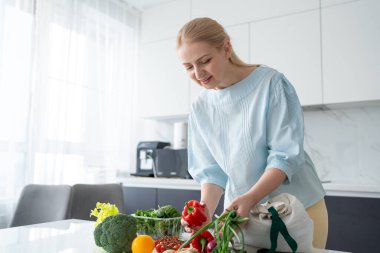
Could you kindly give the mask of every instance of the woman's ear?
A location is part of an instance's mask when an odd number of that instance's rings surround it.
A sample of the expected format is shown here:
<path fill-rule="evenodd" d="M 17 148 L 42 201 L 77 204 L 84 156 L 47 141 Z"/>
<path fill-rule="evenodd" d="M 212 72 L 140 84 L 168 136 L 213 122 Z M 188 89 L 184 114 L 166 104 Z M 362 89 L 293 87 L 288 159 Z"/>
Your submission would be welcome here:
<path fill-rule="evenodd" d="M 226 58 L 229 59 L 231 57 L 232 53 L 232 46 L 230 42 L 230 40 L 226 40 L 224 44 L 224 50 Z"/>

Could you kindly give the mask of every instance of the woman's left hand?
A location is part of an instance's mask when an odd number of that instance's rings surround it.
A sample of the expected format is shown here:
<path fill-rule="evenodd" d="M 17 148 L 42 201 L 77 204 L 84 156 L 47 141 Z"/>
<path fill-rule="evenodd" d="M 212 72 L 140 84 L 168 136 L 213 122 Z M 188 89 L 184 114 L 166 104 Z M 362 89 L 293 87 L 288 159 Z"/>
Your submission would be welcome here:
<path fill-rule="evenodd" d="M 236 210 L 238 215 L 245 217 L 249 217 L 250 210 L 255 207 L 256 204 L 260 202 L 260 200 L 266 196 L 274 191 L 286 178 L 286 174 L 282 170 L 275 168 L 267 169 L 258 181 L 254 186 L 252 186 L 250 190 L 234 199 L 227 208 L 227 210 Z"/>
<path fill-rule="evenodd" d="M 244 217 L 249 217 L 250 210 L 258 203 L 248 194 L 246 193 L 244 194 L 243 194 L 234 199 L 226 209 L 225 212 L 233 210 L 236 210 L 237 214 L 238 215 Z"/>

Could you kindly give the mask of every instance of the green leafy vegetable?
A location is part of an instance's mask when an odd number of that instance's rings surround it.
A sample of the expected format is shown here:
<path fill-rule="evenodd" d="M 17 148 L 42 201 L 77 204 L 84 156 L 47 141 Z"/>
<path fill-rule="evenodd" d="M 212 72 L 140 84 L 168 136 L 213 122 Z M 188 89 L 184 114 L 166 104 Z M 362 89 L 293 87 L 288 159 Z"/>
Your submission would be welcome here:
<path fill-rule="evenodd" d="M 90 217 L 93 216 L 97 217 L 97 219 L 95 225 L 96 226 L 100 224 L 103 220 L 109 216 L 111 216 L 119 214 L 119 211 L 116 205 L 108 203 L 103 203 L 97 202 L 96 207 L 95 209 L 91 210 Z"/>
<path fill-rule="evenodd" d="M 155 239 L 165 236 L 179 235 L 182 229 L 181 222 L 180 224 L 181 214 L 172 205 L 166 205 L 155 209 L 141 210 L 137 210 L 134 215 L 137 221 L 137 230 L 138 234 L 146 234 L 151 236 Z"/>
<path fill-rule="evenodd" d="M 137 210 L 135 213 L 136 216 L 147 217 L 153 218 L 157 218 L 156 210 L 154 209 L 149 209 L 147 210 Z"/>
<path fill-rule="evenodd" d="M 96 245 L 103 248 L 106 251 L 110 253 L 131 253 L 131 245 L 133 240 L 136 236 L 137 231 L 136 226 L 136 219 L 130 215 L 120 214 L 116 214 L 118 215 L 109 216 L 102 221 L 94 230 L 94 237 Z"/>
<path fill-rule="evenodd" d="M 176 208 L 171 205 L 167 205 L 160 207 L 157 209 L 150 209 L 143 211 L 145 210 L 137 210 L 135 213 L 136 216 L 148 217 L 153 218 L 171 218 L 180 217 L 181 215 Z"/>
<path fill-rule="evenodd" d="M 156 210 L 157 218 L 169 218 L 180 217 L 181 215 L 178 211 L 177 209 L 170 205 L 167 205 L 163 206 L 158 208 L 160 209 Z"/>

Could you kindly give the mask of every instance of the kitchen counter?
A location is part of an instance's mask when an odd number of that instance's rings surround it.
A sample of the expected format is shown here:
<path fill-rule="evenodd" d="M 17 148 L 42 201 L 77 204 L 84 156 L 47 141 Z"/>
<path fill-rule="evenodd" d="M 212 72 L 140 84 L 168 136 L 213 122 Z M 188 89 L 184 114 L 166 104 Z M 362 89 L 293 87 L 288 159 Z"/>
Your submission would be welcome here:
<path fill-rule="evenodd" d="M 193 190 L 200 190 L 200 185 L 192 179 L 170 178 L 164 178 L 142 177 L 128 176 L 130 177 L 121 178 L 120 181 L 124 186 L 133 187 L 142 187 L 151 188 L 170 189 Z M 328 182 L 322 184 L 328 196 L 335 196 L 358 197 L 367 197 L 380 198 L 380 186 L 372 185 L 353 185 L 337 184 Z"/>
<path fill-rule="evenodd" d="M 0 229 L 0 252 L 25 253 L 23 252 L 34 253 L 50 253 L 65 252 L 96 253 L 106 253 L 104 250 L 96 246 L 93 238 L 94 222 L 81 220 L 64 220 L 38 224 L 4 229 Z M 338 251 L 315 249 L 314 253 L 338 253 Z M 247 248 L 247 253 L 253 253 L 257 251 L 252 248 Z"/>
<path fill-rule="evenodd" d="M 139 177 L 132 176 L 125 178 L 121 179 L 121 183 L 125 186 L 132 187 L 142 187 L 151 188 L 170 189 L 193 190 L 200 190 L 200 186 L 198 183 L 191 179 L 171 178 L 163 178 L 143 177 Z"/>

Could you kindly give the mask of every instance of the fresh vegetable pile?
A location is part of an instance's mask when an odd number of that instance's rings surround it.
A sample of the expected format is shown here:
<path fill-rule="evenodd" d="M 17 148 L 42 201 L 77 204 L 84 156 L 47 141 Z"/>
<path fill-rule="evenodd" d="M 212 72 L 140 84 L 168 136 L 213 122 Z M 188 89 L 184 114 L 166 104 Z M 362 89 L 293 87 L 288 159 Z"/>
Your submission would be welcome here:
<path fill-rule="evenodd" d="M 173 206 L 167 205 L 158 209 L 138 210 L 132 215 L 120 214 L 116 206 L 108 203 L 97 203 L 96 208 L 91 211 L 91 216 L 97 216 L 96 226 L 94 233 L 95 244 L 110 253 L 151 253 L 155 248 L 157 253 L 169 253 L 178 252 L 187 253 L 191 252 L 206 253 L 231 253 L 233 252 L 246 253 L 244 246 L 244 237 L 241 228 L 238 226 L 249 219 L 238 216 L 235 210 L 223 214 L 197 231 L 185 242 L 180 240 L 179 236 L 182 232 L 181 217 L 191 226 L 200 226 L 207 221 L 207 216 L 205 212 L 205 206 L 194 200 L 187 202 L 181 215 Z"/>
<path fill-rule="evenodd" d="M 137 210 L 133 215 L 136 219 L 137 223 L 137 233 L 149 235 L 156 239 L 166 236 L 178 236 L 182 231 L 181 218 L 181 214 L 173 206 L 169 205 L 165 205 L 156 209 L 141 210 Z"/>

